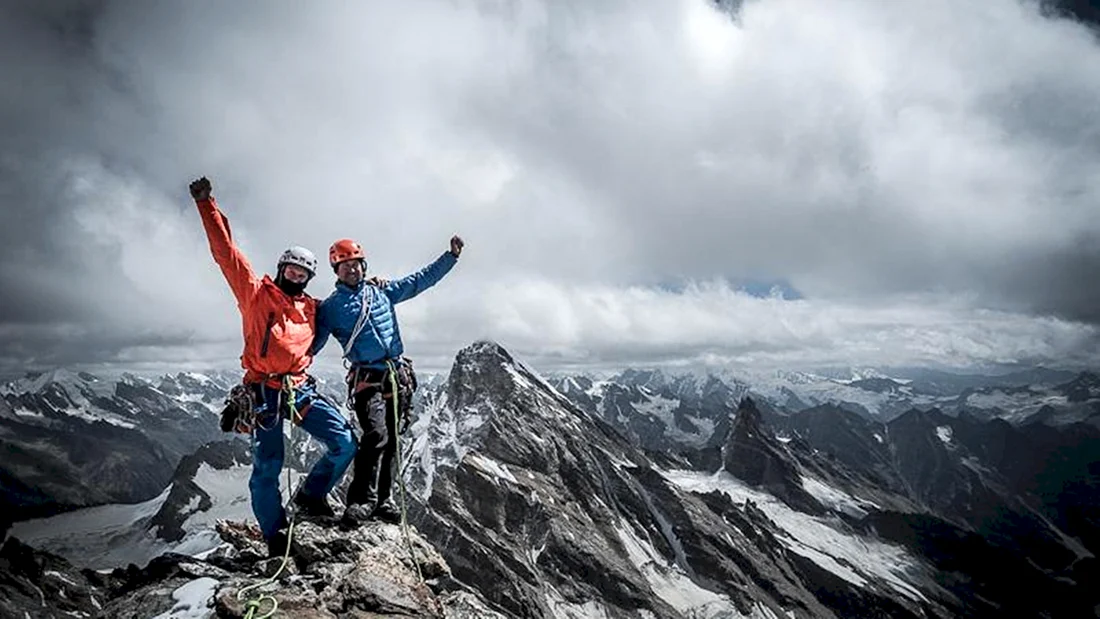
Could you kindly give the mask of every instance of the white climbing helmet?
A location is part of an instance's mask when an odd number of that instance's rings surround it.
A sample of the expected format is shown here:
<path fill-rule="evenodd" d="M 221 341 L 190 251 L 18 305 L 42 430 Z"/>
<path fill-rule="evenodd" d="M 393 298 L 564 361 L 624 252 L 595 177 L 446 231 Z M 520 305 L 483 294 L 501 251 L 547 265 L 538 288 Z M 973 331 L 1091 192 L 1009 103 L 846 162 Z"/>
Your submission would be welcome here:
<path fill-rule="evenodd" d="M 312 278 L 316 273 L 318 262 L 316 256 L 309 250 L 300 246 L 292 246 L 285 250 L 278 261 L 277 270 L 281 270 L 284 264 L 294 264 L 307 270 Z"/>

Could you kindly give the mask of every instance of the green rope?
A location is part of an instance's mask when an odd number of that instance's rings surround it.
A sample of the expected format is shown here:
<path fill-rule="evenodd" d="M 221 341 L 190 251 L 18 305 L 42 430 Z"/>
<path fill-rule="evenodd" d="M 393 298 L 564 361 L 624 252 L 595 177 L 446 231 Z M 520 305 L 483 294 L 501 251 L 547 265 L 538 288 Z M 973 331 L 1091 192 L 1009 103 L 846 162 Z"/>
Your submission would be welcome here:
<path fill-rule="evenodd" d="M 273 616 L 278 608 L 278 600 L 270 594 L 263 594 L 250 599 L 246 605 L 246 613 L 244 619 L 267 619 Z M 264 581 L 242 588 L 236 595 L 238 601 L 243 601 L 245 592 L 275 583 L 289 562 L 289 554 L 295 527 L 295 515 L 292 514 L 289 525 L 286 548 L 280 567 L 271 577 Z M 293 385 L 289 376 L 285 376 L 283 390 L 287 392 L 288 398 L 288 407 L 293 419 L 298 417 L 295 392 Z M 255 615 L 264 600 L 271 601 L 271 609 L 261 615 Z M 290 467 L 286 467 L 287 484 L 288 496 L 292 485 Z"/>
<path fill-rule="evenodd" d="M 403 459 L 400 435 L 399 402 L 398 398 L 399 394 L 395 367 L 391 360 L 386 361 L 388 367 L 391 386 L 394 434 L 396 438 L 396 455 L 397 460 L 396 467 L 400 491 L 401 507 L 401 526 L 411 558 L 416 568 L 419 579 L 421 583 L 425 582 L 420 566 L 414 551 L 408 529 L 403 468 L 401 464 Z"/>

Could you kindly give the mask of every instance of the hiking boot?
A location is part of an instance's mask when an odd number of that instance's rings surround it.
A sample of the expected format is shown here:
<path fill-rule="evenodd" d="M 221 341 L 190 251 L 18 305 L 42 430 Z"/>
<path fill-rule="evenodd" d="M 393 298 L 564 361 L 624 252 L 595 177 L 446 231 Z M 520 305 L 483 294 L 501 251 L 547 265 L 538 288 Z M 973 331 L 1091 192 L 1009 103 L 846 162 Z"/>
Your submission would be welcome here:
<path fill-rule="evenodd" d="M 340 523 L 340 527 L 346 530 L 354 529 L 368 522 L 371 516 L 372 508 L 371 504 L 351 504 L 346 509 Z"/>
<path fill-rule="evenodd" d="M 294 497 L 294 504 L 299 507 L 302 514 L 308 517 L 321 518 L 335 518 L 336 514 L 324 497 L 317 498 L 308 496 L 300 492 Z"/>
<path fill-rule="evenodd" d="M 401 521 L 401 514 L 392 501 L 386 500 L 375 508 L 371 514 L 370 518 L 393 524 L 399 524 Z"/>
<path fill-rule="evenodd" d="M 281 530 L 272 537 L 266 540 L 269 558 L 277 557 L 281 558 L 287 554 L 288 546 L 288 538 L 287 533 Z"/>

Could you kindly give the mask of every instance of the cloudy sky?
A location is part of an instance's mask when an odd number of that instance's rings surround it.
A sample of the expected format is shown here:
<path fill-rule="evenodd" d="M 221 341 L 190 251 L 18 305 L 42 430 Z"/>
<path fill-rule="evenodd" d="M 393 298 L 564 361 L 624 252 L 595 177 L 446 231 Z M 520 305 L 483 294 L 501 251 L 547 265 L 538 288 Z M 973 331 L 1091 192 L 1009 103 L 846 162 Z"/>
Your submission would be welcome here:
<path fill-rule="evenodd" d="M 412 272 L 437 257 L 455 232 L 468 241 L 461 262 L 439 286 L 398 308 L 409 355 L 444 369 L 458 349 L 480 338 L 492 338 L 541 369 L 710 362 L 794 368 L 834 364 L 879 365 L 1095 364 L 1100 338 L 1100 38 L 1077 20 L 1042 14 L 1036 3 L 1018 1 L 757 0 L 725 13 L 706 0 L 520 0 L 365 2 L 132 2 L 7 2 L 0 6 L 0 124 L 0 189 L 5 225 L 0 228 L 0 368 L 7 371 L 60 364 L 234 366 L 241 347 L 236 306 L 210 255 L 186 184 L 200 174 L 210 177 L 238 241 L 259 271 L 270 271 L 284 246 L 302 243 L 323 257 L 334 238 L 351 235 L 366 245 L 372 270 L 392 278 Z M 335 278 L 324 270 L 308 291 L 327 296 Z M 330 344 L 319 362 L 337 365 L 339 347 Z"/>

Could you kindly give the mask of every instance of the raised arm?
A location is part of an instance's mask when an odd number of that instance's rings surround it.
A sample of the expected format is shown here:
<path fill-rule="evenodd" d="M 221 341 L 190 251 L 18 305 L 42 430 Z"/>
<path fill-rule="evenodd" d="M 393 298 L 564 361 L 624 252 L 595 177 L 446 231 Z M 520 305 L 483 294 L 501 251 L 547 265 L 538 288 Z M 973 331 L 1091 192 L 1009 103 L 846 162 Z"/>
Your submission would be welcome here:
<path fill-rule="evenodd" d="M 215 200 L 211 194 L 211 183 L 204 177 L 190 184 L 191 194 L 195 201 L 209 244 L 213 256 L 229 285 L 239 305 L 243 307 L 260 286 L 260 281 L 246 257 L 233 241 L 228 219 L 218 208 Z"/>
<path fill-rule="evenodd" d="M 454 267 L 463 248 L 463 241 L 456 236 L 451 239 L 451 249 L 442 254 L 432 263 L 413 274 L 387 284 L 383 290 L 393 305 L 413 298 L 437 283 Z"/>

